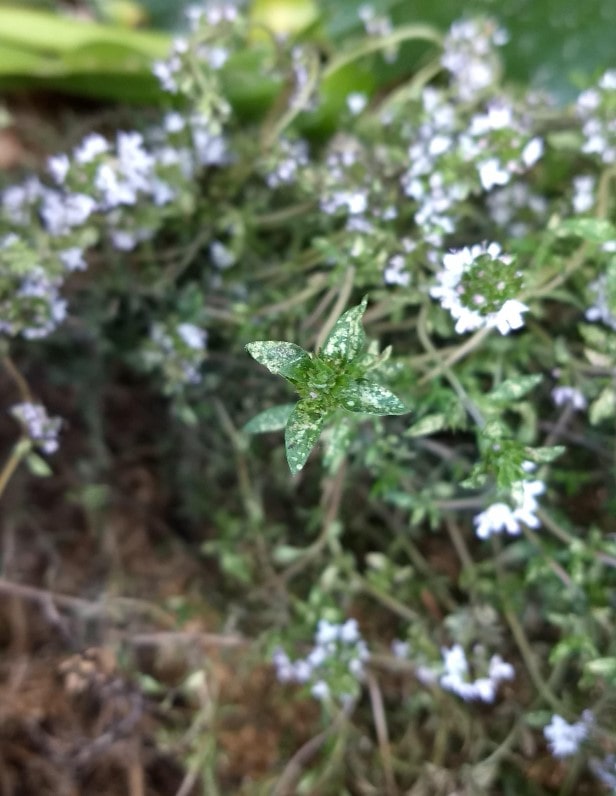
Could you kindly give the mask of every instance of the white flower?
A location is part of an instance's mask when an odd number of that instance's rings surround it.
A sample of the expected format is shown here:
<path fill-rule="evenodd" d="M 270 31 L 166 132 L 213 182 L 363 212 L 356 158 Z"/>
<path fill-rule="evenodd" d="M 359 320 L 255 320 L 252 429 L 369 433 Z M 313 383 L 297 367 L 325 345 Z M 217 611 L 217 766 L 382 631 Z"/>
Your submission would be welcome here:
<path fill-rule="evenodd" d="M 478 700 L 489 703 L 494 701 L 500 683 L 514 678 L 514 669 L 499 656 L 493 656 L 490 661 L 488 675 L 471 680 L 469 678 L 469 667 L 466 654 L 460 644 L 455 644 L 451 649 L 443 648 L 442 652 L 444 673 L 438 678 L 441 687 L 456 694 L 466 701 L 471 700 Z"/>
<path fill-rule="evenodd" d="M 294 671 L 292 662 L 286 652 L 281 648 L 277 648 L 272 655 L 272 662 L 276 670 L 277 679 L 281 682 L 292 682 L 294 678 Z"/>
<path fill-rule="evenodd" d="M 212 132 L 202 127 L 195 126 L 192 130 L 192 137 L 197 159 L 200 165 L 206 166 L 213 165 L 221 165 L 225 163 L 228 157 L 226 140 L 221 136 L 213 134 Z"/>
<path fill-rule="evenodd" d="M 225 269 L 231 267 L 236 261 L 235 256 L 231 250 L 219 241 L 213 241 L 210 246 L 209 250 L 211 259 L 215 266 L 221 269 Z"/>
<path fill-rule="evenodd" d="M 448 675 L 459 677 L 465 676 L 468 672 L 468 664 L 464 650 L 460 644 L 456 644 L 451 648 L 443 648 L 442 653 L 444 666 Z"/>
<path fill-rule="evenodd" d="M 177 112 L 168 112 L 163 119 L 163 127 L 166 132 L 172 134 L 182 131 L 186 125 L 186 121 L 183 115 Z"/>
<path fill-rule="evenodd" d="M 313 672 L 313 668 L 307 660 L 299 659 L 293 665 L 295 682 L 302 683 L 307 683 L 310 679 Z"/>
<path fill-rule="evenodd" d="M 475 516 L 473 522 L 476 527 L 476 535 L 482 539 L 487 539 L 493 534 L 505 531 L 511 535 L 518 535 L 521 531 L 520 523 L 532 528 L 538 528 L 541 524 L 539 519 L 536 515 L 539 505 L 536 498 L 545 491 L 545 483 L 539 480 L 532 481 L 520 481 L 512 485 L 512 494 L 514 498 L 514 508 L 501 502 L 490 505 L 487 509 Z"/>
<path fill-rule="evenodd" d="M 106 139 L 98 133 L 91 133 L 85 137 L 74 151 L 73 155 L 76 162 L 83 165 L 92 162 L 98 156 L 105 153 L 109 150 L 109 145 Z"/>
<path fill-rule="evenodd" d="M 313 697 L 319 701 L 322 701 L 328 698 L 330 694 L 330 689 L 328 684 L 322 680 L 318 680 L 311 688 L 311 693 Z"/>
<path fill-rule="evenodd" d="M 472 117 L 469 133 L 474 136 L 482 136 L 492 131 L 513 127 L 513 112 L 511 106 L 503 103 L 498 104 L 492 104 L 488 109 L 487 113 L 483 114 L 478 114 Z"/>
<path fill-rule="evenodd" d="M 520 329 L 524 324 L 523 313 L 529 310 L 527 305 L 517 300 L 510 299 L 506 301 L 498 312 L 489 315 L 486 325 L 489 327 L 496 327 L 502 335 L 506 335 L 512 330 Z"/>
<path fill-rule="evenodd" d="M 352 92 L 346 96 L 346 100 L 347 106 L 349 110 L 353 115 L 357 115 L 363 111 L 367 103 L 367 98 L 366 94 L 359 92 Z"/>
<path fill-rule="evenodd" d="M 54 453 L 58 448 L 58 436 L 62 423 L 62 419 L 48 415 L 44 406 L 30 402 L 25 402 L 11 406 L 11 414 L 22 423 L 28 436 L 42 451 L 48 454 Z"/>
<path fill-rule="evenodd" d="M 611 91 L 616 90 L 616 69 L 612 69 L 605 72 L 599 80 L 598 84 L 600 88 L 607 91 Z"/>
<path fill-rule="evenodd" d="M 477 259 L 488 257 L 502 265 L 509 265 L 513 262 L 510 256 L 501 254 L 500 245 L 494 243 L 477 245 L 448 253 L 443 256 L 444 270 L 437 275 L 438 284 L 430 289 L 430 295 L 439 300 L 442 307 L 448 310 L 456 321 L 455 330 L 459 334 L 478 329 L 482 327 L 495 328 L 504 335 L 523 326 L 523 313 L 528 311 L 528 307 L 517 299 L 507 299 L 498 310 L 482 314 L 479 309 L 486 299 L 480 295 L 473 297 L 478 310 L 461 303 L 461 294 L 462 290 L 461 283 L 465 274 L 472 270 Z"/>
<path fill-rule="evenodd" d="M 386 284 L 393 285 L 408 286 L 410 282 L 410 274 L 405 269 L 406 260 L 402 255 L 394 255 L 389 261 L 383 273 L 383 277 Z"/>
<path fill-rule="evenodd" d="M 352 618 L 346 621 L 340 628 L 339 635 L 340 641 L 347 644 L 357 643 L 360 639 L 359 627 L 356 619 Z"/>
<path fill-rule="evenodd" d="M 594 204 L 595 198 L 594 199 L 595 178 L 591 175 L 582 175 L 574 178 L 573 183 L 574 192 L 572 200 L 573 208 L 575 212 L 580 214 L 585 213 L 591 210 Z"/>
<path fill-rule="evenodd" d="M 526 144 L 521 155 L 522 161 L 527 168 L 529 168 L 539 161 L 543 154 L 544 150 L 544 144 L 542 139 L 535 137 Z"/>
<path fill-rule="evenodd" d="M 185 344 L 190 348 L 197 350 L 201 350 L 205 345 L 207 335 L 206 332 L 193 324 L 189 323 L 180 323 L 177 328 L 177 332 Z"/>
<path fill-rule="evenodd" d="M 602 761 L 596 758 L 591 759 L 589 766 L 593 773 L 606 787 L 611 789 L 613 793 L 616 793 L 616 755 L 610 754 L 605 756 Z"/>
<path fill-rule="evenodd" d="M 391 643 L 390 647 L 392 655 L 397 658 L 401 658 L 402 659 L 407 658 L 410 651 L 410 645 L 408 642 L 398 639 L 394 639 Z"/>
<path fill-rule="evenodd" d="M 568 757 L 573 755 L 578 751 L 580 744 L 584 741 L 588 734 L 589 727 L 588 722 L 582 721 L 570 724 L 560 716 L 555 714 L 552 718 L 550 723 L 544 727 L 543 733 L 548 743 L 550 750 L 555 757 Z"/>
<path fill-rule="evenodd" d="M 494 680 L 499 681 L 511 680 L 514 679 L 515 673 L 513 666 L 509 663 L 504 661 L 501 656 L 495 655 L 490 659 L 489 666 L 489 677 Z"/>
<path fill-rule="evenodd" d="M 521 529 L 515 514 L 507 504 L 503 503 L 496 503 L 491 505 L 485 510 L 476 516 L 473 521 L 476 527 L 476 535 L 481 539 L 487 539 L 494 533 L 499 533 L 505 530 L 512 535 L 516 535 L 520 533 Z"/>
<path fill-rule="evenodd" d="M 481 23 L 474 20 L 460 20 L 452 25 L 445 39 L 443 55 L 441 59 L 443 66 L 451 72 L 454 86 L 462 102 L 472 100 L 492 83 L 498 75 L 498 63 L 494 55 L 494 47 L 499 46 L 506 41 L 506 33 L 496 28 L 490 23 Z"/>
<path fill-rule="evenodd" d="M 47 163 L 48 170 L 55 182 L 59 185 L 63 184 L 70 168 L 70 162 L 68 156 L 63 153 L 48 158 Z"/>
<path fill-rule="evenodd" d="M 337 191 L 328 198 L 324 198 L 321 202 L 321 207 L 323 211 L 329 214 L 334 214 L 340 209 L 345 208 L 352 215 L 361 214 L 368 208 L 368 198 L 366 193 L 362 191 Z"/>
<path fill-rule="evenodd" d="M 67 270 L 73 272 L 71 271 L 86 270 L 87 265 L 84 259 L 84 253 L 82 249 L 78 247 L 71 247 L 71 248 L 64 250 L 59 253 L 59 258 Z"/>
<path fill-rule="evenodd" d="M 336 642 L 339 638 L 340 626 L 327 620 L 322 619 L 318 621 L 317 628 L 315 635 L 315 642 L 320 645 L 326 645 L 332 642 Z"/>
<path fill-rule="evenodd" d="M 572 404 L 575 409 L 583 410 L 587 407 L 587 402 L 585 397 L 581 391 L 572 387 L 562 385 L 554 388 L 551 393 L 552 398 L 556 406 L 561 406 L 568 403 Z"/>
<path fill-rule="evenodd" d="M 323 646 L 315 646 L 308 655 L 306 659 L 313 668 L 316 668 L 320 666 L 326 661 L 329 656 L 330 650 Z"/>
<path fill-rule="evenodd" d="M 484 190 L 488 191 L 495 186 L 502 186 L 509 182 L 511 175 L 507 168 L 503 167 L 498 158 L 493 158 L 483 161 L 478 164 L 478 169 L 480 181 Z"/>
<path fill-rule="evenodd" d="M 101 163 L 98 168 L 95 176 L 94 183 L 95 188 L 102 194 L 103 203 L 106 208 L 111 208 L 121 205 L 134 205 L 137 201 L 137 188 L 122 179 L 113 166 L 109 163 Z"/>
<path fill-rule="evenodd" d="M 452 145 L 452 138 L 448 136 L 440 134 L 438 134 L 432 137 L 428 145 L 428 151 L 431 157 L 436 157 L 448 151 Z"/>
<path fill-rule="evenodd" d="M 175 76 L 181 67 L 181 63 L 178 57 L 173 56 L 167 60 L 161 60 L 155 61 L 152 67 L 152 72 L 159 82 L 162 89 L 169 93 L 176 93 L 179 88 Z"/>
<path fill-rule="evenodd" d="M 590 292 L 594 294 L 595 299 L 595 303 L 586 311 L 585 316 L 589 321 L 599 321 L 613 329 L 616 330 L 616 317 L 611 309 L 608 294 L 608 284 L 607 275 L 603 274 L 594 282 L 590 286 Z"/>
<path fill-rule="evenodd" d="M 74 228 L 84 224 L 97 207 L 96 201 L 90 196 L 83 194 L 71 194 L 64 196 L 59 193 L 51 191 L 45 193 L 40 213 L 48 231 L 51 235 L 65 235 Z"/>
<path fill-rule="evenodd" d="M 110 235 L 113 246 L 120 251 L 130 251 L 136 247 L 139 242 L 139 237 L 137 233 L 124 230 L 113 230 Z"/>

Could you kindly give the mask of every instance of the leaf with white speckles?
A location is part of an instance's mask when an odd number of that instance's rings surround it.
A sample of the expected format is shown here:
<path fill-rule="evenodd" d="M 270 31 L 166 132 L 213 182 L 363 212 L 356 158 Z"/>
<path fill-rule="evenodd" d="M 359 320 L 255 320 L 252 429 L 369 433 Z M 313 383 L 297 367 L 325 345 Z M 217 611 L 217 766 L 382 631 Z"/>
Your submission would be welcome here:
<path fill-rule="evenodd" d="M 349 411 L 359 413 L 378 415 L 397 415 L 404 414 L 410 411 L 390 390 L 374 382 L 360 379 L 345 387 L 337 396 L 342 406 Z"/>
<path fill-rule="evenodd" d="M 245 432 L 253 434 L 282 430 L 286 425 L 290 415 L 296 405 L 292 403 L 271 407 L 261 412 L 246 423 L 243 429 Z"/>
<path fill-rule="evenodd" d="M 295 344 L 283 341 L 254 341 L 245 346 L 249 354 L 258 362 L 268 368 L 271 373 L 288 378 L 295 378 L 301 375 L 311 360 L 309 354 L 303 349 Z"/>
<path fill-rule="evenodd" d="M 324 416 L 316 412 L 306 402 L 300 401 L 295 407 L 288 420 L 285 433 L 285 438 L 287 461 L 291 472 L 294 476 L 302 469 L 319 437 L 325 420 Z"/>
<path fill-rule="evenodd" d="M 326 340 L 321 351 L 322 355 L 328 358 L 352 361 L 362 350 L 365 344 L 365 335 L 362 323 L 362 318 L 367 306 L 367 297 L 363 298 L 361 304 L 349 309 L 339 318 Z"/>

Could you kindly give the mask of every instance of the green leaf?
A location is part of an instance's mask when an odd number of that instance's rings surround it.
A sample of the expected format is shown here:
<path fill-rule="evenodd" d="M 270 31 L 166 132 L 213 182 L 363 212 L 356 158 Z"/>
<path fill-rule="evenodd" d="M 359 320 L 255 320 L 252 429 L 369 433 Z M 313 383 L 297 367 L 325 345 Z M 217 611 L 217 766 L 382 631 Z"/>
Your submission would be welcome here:
<path fill-rule="evenodd" d="M 258 414 L 245 424 L 243 430 L 248 433 L 254 434 L 282 430 L 286 425 L 289 418 L 295 406 L 293 403 L 271 407 Z"/>
<path fill-rule="evenodd" d="M 73 17 L 63 16 L 56 11 L 48 12 L 12 7 L 1 7 L 0 12 L 0 40 L 16 47 L 22 47 L 26 50 L 61 54 L 80 48 L 102 43 L 118 44 L 130 48 L 137 53 L 160 58 L 164 57 L 168 54 L 171 44 L 169 36 L 151 31 L 140 31 L 78 20 Z"/>
<path fill-rule="evenodd" d="M 614 417 L 616 413 L 616 394 L 612 386 L 606 386 L 595 400 L 589 407 L 589 417 L 591 425 L 597 425 L 603 421 Z"/>
<path fill-rule="evenodd" d="M 0 76 L 9 75 L 35 75 L 40 76 L 54 74 L 54 71 L 59 70 L 58 64 L 54 60 L 43 55 L 42 54 L 12 46 L 0 41 Z"/>
<path fill-rule="evenodd" d="M 608 678 L 613 681 L 616 677 L 616 658 L 612 657 L 602 657 L 586 663 L 584 668 L 591 673 L 600 677 Z"/>
<path fill-rule="evenodd" d="M 311 360 L 310 355 L 300 347 L 292 343 L 281 341 L 256 341 L 245 345 L 246 349 L 255 360 L 269 369 L 271 373 L 291 379 L 301 377 Z"/>
<path fill-rule="evenodd" d="M 549 447 L 527 448 L 526 451 L 529 460 L 538 464 L 545 464 L 553 461 L 560 456 L 564 454 L 566 450 L 565 446 L 547 446 Z"/>
<path fill-rule="evenodd" d="M 613 241 L 616 237 L 616 227 L 606 219 L 601 219 L 593 217 L 585 217 L 568 219 L 559 224 L 555 231 L 557 235 L 561 237 L 572 236 L 579 237 L 590 242 L 601 244 L 609 241 Z"/>
<path fill-rule="evenodd" d="M 306 553 L 305 549 L 284 544 L 275 547 L 272 553 L 272 559 L 276 564 L 287 565 L 296 560 Z"/>
<path fill-rule="evenodd" d="M 288 420 L 285 432 L 285 441 L 287 461 L 292 475 L 297 474 L 304 466 L 319 436 L 325 420 L 324 416 L 318 413 L 306 402 L 300 401 L 295 407 Z"/>
<path fill-rule="evenodd" d="M 338 320 L 324 343 L 321 353 L 325 358 L 340 359 L 348 362 L 353 360 L 362 350 L 365 344 L 365 335 L 362 324 L 362 318 L 367 306 L 367 297 L 363 297 L 362 303 L 346 311 Z"/>
<path fill-rule="evenodd" d="M 530 375 L 526 376 L 521 376 L 505 380 L 495 389 L 488 396 L 491 401 L 502 403 L 507 403 L 520 399 L 540 383 L 543 377 L 540 375 Z"/>
<path fill-rule="evenodd" d="M 491 444 L 492 442 L 501 440 L 509 436 L 510 432 L 506 424 L 502 421 L 498 419 L 494 419 L 487 422 L 481 431 L 481 436 Z"/>
<path fill-rule="evenodd" d="M 417 437 L 432 434 L 448 427 L 448 418 L 441 412 L 436 414 L 426 415 L 407 430 L 404 435 L 412 437 Z"/>
<path fill-rule="evenodd" d="M 31 473 L 36 476 L 44 478 L 52 475 L 52 470 L 46 461 L 42 457 L 32 451 L 26 458 L 26 463 Z"/>
<path fill-rule="evenodd" d="M 341 390 L 336 396 L 341 405 L 350 412 L 380 415 L 397 415 L 404 414 L 410 411 L 390 390 L 376 383 L 363 379 L 359 379 Z"/>

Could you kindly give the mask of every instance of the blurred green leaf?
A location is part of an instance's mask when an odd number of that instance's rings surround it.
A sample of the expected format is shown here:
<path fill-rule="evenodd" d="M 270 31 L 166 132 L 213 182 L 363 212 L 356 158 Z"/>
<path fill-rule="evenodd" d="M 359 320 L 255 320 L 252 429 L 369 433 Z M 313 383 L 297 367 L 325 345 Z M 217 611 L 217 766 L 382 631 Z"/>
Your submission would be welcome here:
<path fill-rule="evenodd" d="M 489 400 L 500 403 L 510 403 L 511 401 L 518 400 L 529 392 L 542 381 L 542 375 L 531 375 L 529 376 L 521 376 L 503 381 L 500 385 L 489 394 Z"/>
<path fill-rule="evenodd" d="M 145 103 L 160 100 L 163 94 L 151 71 L 152 60 L 167 55 L 171 40 L 163 34 L 128 30 L 94 23 L 87 23 L 58 15 L 24 9 L 0 7 L 0 87 L 4 89 L 23 88 L 46 88 L 113 100 Z"/>
<path fill-rule="evenodd" d="M 295 406 L 293 403 L 271 407 L 265 410 L 254 417 L 244 426 L 244 431 L 251 434 L 268 432 L 282 430 L 285 426 Z"/>
<path fill-rule="evenodd" d="M 306 402 L 299 402 L 295 407 L 287 423 L 285 434 L 285 438 L 287 461 L 292 474 L 296 474 L 302 469 L 319 437 L 325 418 L 312 411 Z"/>
<path fill-rule="evenodd" d="M 0 6 L 0 41 L 22 49 L 58 54 L 81 48 L 103 43 L 125 47 L 153 58 L 163 57 L 169 50 L 170 38 L 160 33 L 129 30 L 112 26 L 82 21 L 61 15 L 19 8 Z"/>

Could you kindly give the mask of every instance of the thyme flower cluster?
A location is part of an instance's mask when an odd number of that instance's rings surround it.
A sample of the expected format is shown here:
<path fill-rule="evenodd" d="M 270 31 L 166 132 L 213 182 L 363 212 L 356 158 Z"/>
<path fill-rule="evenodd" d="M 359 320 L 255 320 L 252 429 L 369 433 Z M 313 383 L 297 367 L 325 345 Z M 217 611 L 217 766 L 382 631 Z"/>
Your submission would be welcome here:
<path fill-rule="evenodd" d="M 291 660 L 285 651 L 279 648 L 274 652 L 273 661 L 277 677 L 280 681 L 309 685 L 312 696 L 320 702 L 335 697 L 344 704 L 358 695 L 358 684 L 362 679 L 365 663 L 369 656 L 368 648 L 360 633 L 357 621 L 352 618 L 340 624 L 323 619 L 318 622 L 314 638 L 314 645 L 310 652 L 303 658 Z"/>
<path fill-rule="evenodd" d="M 522 284 L 522 274 L 513 267 L 513 257 L 502 254 L 500 246 L 496 243 L 488 244 L 479 244 L 446 254 L 443 259 L 444 268 L 437 276 L 438 284 L 430 289 L 430 295 L 438 300 L 443 308 L 448 310 L 456 322 L 455 329 L 458 334 L 476 330 L 482 327 L 495 328 L 504 335 L 523 326 L 523 314 L 529 310 L 527 305 L 513 297 L 519 294 Z"/>

